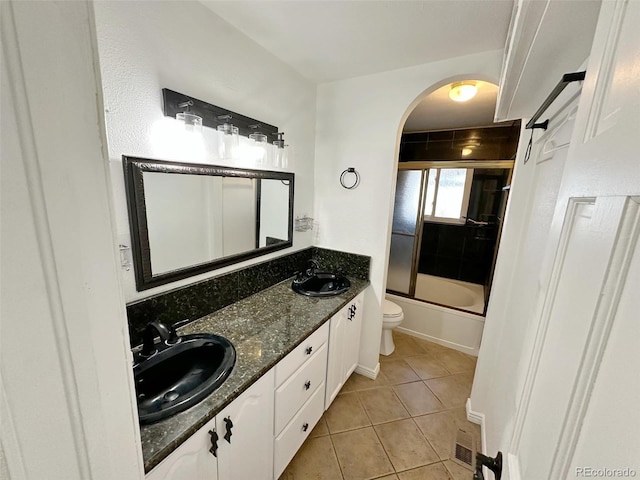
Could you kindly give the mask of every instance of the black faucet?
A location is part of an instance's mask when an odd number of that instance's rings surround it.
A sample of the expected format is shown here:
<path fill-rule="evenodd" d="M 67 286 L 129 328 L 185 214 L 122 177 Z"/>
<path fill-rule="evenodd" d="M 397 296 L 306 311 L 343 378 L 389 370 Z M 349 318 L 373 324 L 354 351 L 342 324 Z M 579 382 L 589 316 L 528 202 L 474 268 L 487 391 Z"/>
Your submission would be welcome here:
<path fill-rule="evenodd" d="M 164 324 L 158 321 L 147 324 L 143 334 L 143 347 L 139 354 L 144 357 L 149 357 L 155 354 L 157 350 L 155 343 L 155 338 L 158 334 L 162 342 L 164 342 L 168 345 L 178 343 L 179 339 L 174 327 L 169 328 Z"/>
<path fill-rule="evenodd" d="M 311 277 L 314 276 L 319 267 L 318 263 L 314 260 L 309 260 L 307 266 L 308 264 L 308 267 L 305 272 L 307 277 Z"/>

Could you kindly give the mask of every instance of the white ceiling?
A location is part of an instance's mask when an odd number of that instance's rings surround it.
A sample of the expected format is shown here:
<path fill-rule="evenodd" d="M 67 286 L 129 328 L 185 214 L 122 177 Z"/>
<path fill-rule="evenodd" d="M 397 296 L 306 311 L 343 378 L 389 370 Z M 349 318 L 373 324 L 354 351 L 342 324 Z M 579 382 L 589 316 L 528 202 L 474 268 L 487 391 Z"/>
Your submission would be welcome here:
<path fill-rule="evenodd" d="M 504 48 L 514 0 L 430 0 L 426 1 L 392 0 L 329 1 L 313 0 L 282 1 L 242 0 L 225 1 L 200 0 L 210 9 L 271 53 L 312 81 L 321 83 L 391 70 L 479 52 Z"/>
<path fill-rule="evenodd" d="M 495 111 L 498 90 L 497 86 L 487 82 L 477 81 L 478 91 L 477 95 L 467 102 L 454 102 L 449 97 L 450 84 L 439 88 L 424 98 L 410 114 L 403 128 L 403 132 L 414 132 L 436 130 L 447 130 L 492 125 Z"/>

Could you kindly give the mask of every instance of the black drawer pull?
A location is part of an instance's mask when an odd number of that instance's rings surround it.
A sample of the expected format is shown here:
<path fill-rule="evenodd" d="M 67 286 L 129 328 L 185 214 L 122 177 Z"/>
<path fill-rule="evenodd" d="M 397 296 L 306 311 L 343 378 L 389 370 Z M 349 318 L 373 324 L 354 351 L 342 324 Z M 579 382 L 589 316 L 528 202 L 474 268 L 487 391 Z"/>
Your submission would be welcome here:
<path fill-rule="evenodd" d="M 219 437 L 218 436 L 217 432 L 214 430 L 210 430 L 209 432 L 211 444 L 212 445 L 210 449 L 209 450 L 212 455 L 217 458 L 217 451 L 218 447 L 217 442 Z"/>
<path fill-rule="evenodd" d="M 308 346 L 310 347 L 307 347 L 305 351 L 306 353 L 306 355 L 310 355 L 312 352 L 312 346 Z"/>
<path fill-rule="evenodd" d="M 311 383 L 312 382 L 308 381 L 304 383 L 305 390 L 309 390 L 311 385 Z"/>
<path fill-rule="evenodd" d="M 230 418 L 231 417 L 227 417 L 223 419 L 225 423 L 226 427 L 226 432 L 224 436 L 224 439 L 229 443 L 231 443 L 232 430 L 233 424 Z"/>
<path fill-rule="evenodd" d="M 304 423 L 302 427 L 302 431 L 305 432 L 308 430 L 309 425 L 308 423 Z"/>

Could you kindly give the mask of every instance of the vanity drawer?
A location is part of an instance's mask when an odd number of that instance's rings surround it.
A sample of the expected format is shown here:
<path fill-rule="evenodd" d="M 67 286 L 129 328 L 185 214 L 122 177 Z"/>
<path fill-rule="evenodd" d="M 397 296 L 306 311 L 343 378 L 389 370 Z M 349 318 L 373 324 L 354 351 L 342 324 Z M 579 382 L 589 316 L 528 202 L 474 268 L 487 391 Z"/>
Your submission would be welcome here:
<path fill-rule="evenodd" d="M 282 360 L 277 364 L 275 369 L 276 379 L 275 387 L 279 387 L 284 382 L 304 363 L 311 358 L 312 354 L 318 351 L 323 344 L 326 344 L 328 338 L 329 322 L 327 322 L 308 337 Z"/>
<path fill-rule="evenodd" d="M 274 451 L 274 478 L 278 478 L 306 439 L 323 414 L 324 408 L 324 383 L 319 385 L 310 398 L 275 440 Z"/>
<path fill-rule="evenodd" d="M 325 342 L 317 352 L 313 353 L 311 358 L 297 371 L 286 380 L 281 386 L 276 389 L 275 396 L 275 433 L 278 434 L 287 424 L 292 417 L 300 408 L 314 393 L 320 384 L 324 384 L 326 376 L 327 356 L 327 345 Z"/>

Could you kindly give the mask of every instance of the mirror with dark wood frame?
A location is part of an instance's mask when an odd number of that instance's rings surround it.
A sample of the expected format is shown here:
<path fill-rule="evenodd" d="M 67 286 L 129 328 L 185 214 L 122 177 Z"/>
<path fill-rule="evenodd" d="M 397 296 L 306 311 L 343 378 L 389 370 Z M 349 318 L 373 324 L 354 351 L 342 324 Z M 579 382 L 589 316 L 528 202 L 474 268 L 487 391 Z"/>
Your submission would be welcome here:
<path fill-rule="evenodd" d="M 286 248 L 292 245 L 293 223 L 294 173 L 289 173 L 155 160 L 123 156 L 123 162 L 136 283 L 137 291 L 144 290 Z"/>

